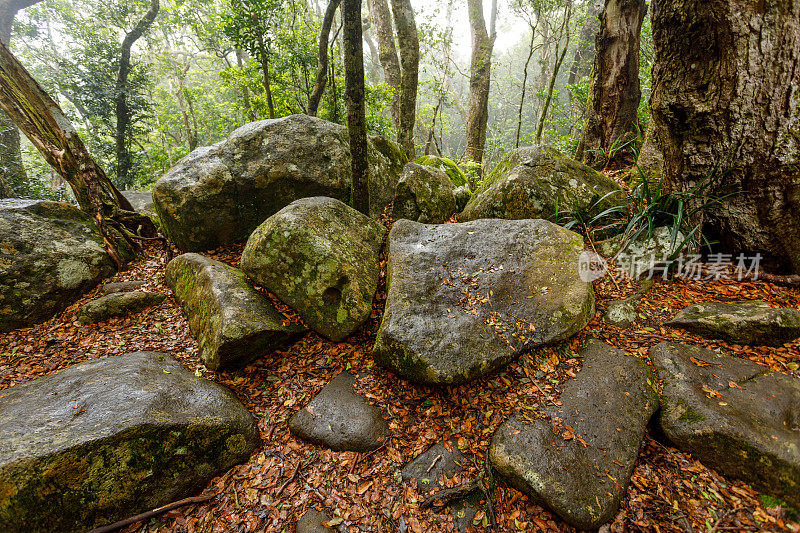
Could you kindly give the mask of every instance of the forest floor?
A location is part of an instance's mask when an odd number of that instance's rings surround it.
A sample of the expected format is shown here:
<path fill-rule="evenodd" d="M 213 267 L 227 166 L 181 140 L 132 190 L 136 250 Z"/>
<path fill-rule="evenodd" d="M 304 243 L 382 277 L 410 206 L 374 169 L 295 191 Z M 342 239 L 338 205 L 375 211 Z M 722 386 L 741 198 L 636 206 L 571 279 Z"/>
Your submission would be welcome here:
<path fill-rule="evenodd" d="M 780 348 L 745 347 L 720 343 L 660 327 L 663 322 L 681 308 L 696 302 L 758 298 L 778 307 L 799 307 L 800 290 L 759 282 L 673 280 L 658 282 L 641 301 L 639 322 L 627 331 L 605 325 L 601 320 L 608 300 L 630 296 L 636 289 L 630 282 L 617 286 L 607 278 L 596 283 L 597 313 L 590 325 L 567 345 L 537 349 L 492 375 L 459 387 L 433 388 L 411 384 L 375 365 L 370 353 L 385 300 L 385 287 L 381 284 L 371 320 L 347 342 L 334 343 L 310 333 L 287 349 L 262 358 L 239 371 L 212 373 L 197 358 L 198 348 L 180 308 L 171 297 L 162 304 L 136 315 L 86 327 L 74 319 L 78 307 L 101 294 L 99 288 L 47 323 L 0 335 L 0 390 L 87 360 L 142 350 L 167 352 L 195 372 L 231 388 L 258 420 L 264 446 L 244 464 L 213 480 L 206 490 L 219 493 L 210 502 L 177 510 L 125 531 L 228 532 L 293 532 L 295 522 L 310 506 L 327 513 L 346 531 L 397 532 L 401 519 L 415 533 L 453 531 L 452 518 L 448 510 L 420 510 L 424 495 L 402 480 L 399 469 L 431 445 L 453 435 L 469 460 L 468 476 L 479 471 L 493 432 L 511 413 L 557 403 L 560 386 L 579 372 L 580 360 L 573 353 L 591 335 L 646 360 L 649 347 L 665 339 L 716 348 L 798 377 L 796 362 L 800 362 L 800 340 Z M 754 492 L 747 484 L 721 476 L 688 455 L 660 442 L 648 431 L 628 491 L 610 530 L 659 532 L 800 531 L 800 523 L 791 521 L 785 510 Z M 361 392 L 383 409 L 393 434 L 380 449 L 370 453 L 335 452 L 299 441 L 289 433 L 286 421 L 332 378 L 347 368 L 359 373 Z M 498 482 L 494 495 L 497 531 L 572 531 L 570 527 L 517 491 Z M 116 275 L 113 280 L 147 280 L 147 289 L 170 293 L 164 282 L 165 252 L 151 246 L 127 270 Z M 236 265 L 242 248 L 230 248 L 209 254 L 219 260 Z M 488 531 L 486 514 L 478 512 L 475 531 Z M 466 479 L 449 479 L 451 487 Z"/>

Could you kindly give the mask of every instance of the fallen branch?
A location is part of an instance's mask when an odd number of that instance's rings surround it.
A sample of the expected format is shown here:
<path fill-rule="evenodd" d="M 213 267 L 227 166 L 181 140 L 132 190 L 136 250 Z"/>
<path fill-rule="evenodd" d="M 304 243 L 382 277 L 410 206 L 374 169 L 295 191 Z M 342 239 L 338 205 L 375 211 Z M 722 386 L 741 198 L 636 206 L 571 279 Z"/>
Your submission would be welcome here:
<path fill-rule="evenodd" d="M 192 504 L 204 503 L 216 497 L 218 493 L 213 493 L 204 495 L 186 498 L 126 519 L 113 524 L 93 529 L 88 533 L 108 533 L 120 530 L 132 524 L 152 518 L 181 507 Z"/>
<path fill-rule="evenodd" d="M 793 274 L 791 275 L 782 275 L 766 273 L 762 271 L 758 273 L 757 277 L 751 274 L 750 275 L 742 276 L 741 281 L 762 281 L 779 285 L 794 287 L 800 286 L 800 275 Z"/>

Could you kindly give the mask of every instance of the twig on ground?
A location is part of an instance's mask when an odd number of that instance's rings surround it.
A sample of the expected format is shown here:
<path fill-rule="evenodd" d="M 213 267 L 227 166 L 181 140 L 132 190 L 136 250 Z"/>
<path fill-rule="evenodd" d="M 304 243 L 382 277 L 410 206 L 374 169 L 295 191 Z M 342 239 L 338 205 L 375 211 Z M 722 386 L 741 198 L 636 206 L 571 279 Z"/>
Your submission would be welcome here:
<path fill-rule="evenodd" d="M 216 497 L 219 493 L 213 493 L 204 495 L 186 498 L 126 519 L 113 524 L 93 529 L 88 533 L 108 533 L 120 530 L 132 524 L 152 518 L 181 507 L 192 504 L 204 503 Z"/>

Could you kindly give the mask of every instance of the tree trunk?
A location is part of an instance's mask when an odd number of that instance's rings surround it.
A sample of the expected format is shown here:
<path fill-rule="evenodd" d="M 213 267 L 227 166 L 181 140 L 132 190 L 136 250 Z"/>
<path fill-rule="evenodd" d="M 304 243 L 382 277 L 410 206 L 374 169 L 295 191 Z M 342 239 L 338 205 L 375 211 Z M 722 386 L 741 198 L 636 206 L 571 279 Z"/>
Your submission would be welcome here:
<path fill-rule="evenodd" d="M 275 111 L 273 98 L 271 88 L 269 69 L 269 62 L 267 46 L 264 42 L 263 37 L 259 39 L 259 57 L 262 69 L 262 79 L 267 101 L 269 117 L 271 119 L 275 119 Z"/>
<path fill-rule="evenodd" d="M 70 185 L 81 209 L 94 217 L 107 246 L 107 251 L 119 268 L 125 263 L 108 228 L 109 224 L 121 229 L 126 228 L 135 231 L 143 227 L 148 232 L 155 231 L 149 219 L 135 213 L 130 203 L 115 187 L 88 152 L 71 123 L 56 102 L 51 99 L 13 55 L 5 44 L 0 43 L 0 106 L 26 135 L 47 161 Z"/>
<path fill-rule="evenodd" d="M 638 119 L 637 112 L 641 97 L 639 74 L 640 31 L 647 9 L 646 0 L 606 0 L 605 8 L 601 16 L 601 27 L 596 39 L 596 52 L 592 74 L 592 82 L 586 117 L 586 122 L 581 139 L 575 156 L 591 167 L 602 168 L 620 156 L 630 154 L 630 149 L 622 150 L 623 146 L 633 140 L 637 134 Z"/>
<path fill-rule="evenodd" d="M 713 183 L 710 193 L 717 197 L 733 193 L 698 216 L 705 234 L 718 242 L 720 253 L 763 253 L 766 266 L 784 266 L 800 273 L 800 90 L 800 2 L 788 0 L 761 1 L 741 0 L 659 0 L 654 3 L 653 26 L 655 56 L 651 108 L 658 139 L 663 150 L 666 189 L 673 191 L 685 191 L 713 175 L 721 178 Z"/>
<path fill-rule="evenodd" d="M 246 81 L 242 83 L 241 89 L 246 118 L 247 117 L 250 121 L 256 121 L 256 116 L 253 109 L 250 97 L 250 92 L 246 82 Z M 237 62 L 237 66 L 242 70 L 244 63 L 244 54 L 243 50 L 237 47 L 235 50 L 235 54 Z"/>
<path fill-rule="evenodd" d="M 324 16 L 320 32 L 318 52 L 318 65 L 315 85 L 308 103 L 308 114 L 311 116 L 317 116 L 319 106 L 327 84 L 328 74 L 328 49 L 331 29 L 336 11 L 338 8 L 341 0 L 330 0 Z"/>
<path fill-rule="evenodd" d="M 401 128 L 400 117 L 400 100 L 402 92 L 402 78 L 400 61 L 395 43 L 393 26 L 390 9 L 387 0 L 372 0 L 371 7 L 371 12 L 377 35 L 379 51 L 379 59 L 384 72 L 386 84 L 393 89 L 394 93 L 392 101 L 391 113 L 398 132 Z"/>
<path fill-rule="evenodd" d="M 352 179 L 352 206 L 369 217 L 369 200 L 366 117 L 361 10 L 361 0 L 342 0 L 342 9 L 344 32 L 345 91 L 348 116 L 348 127 L 351 157 Z"/>
<path fill-rule="evenodd" d="M 530 26 L 531 36 L 529 46 L 529 52 L 524 65 L 523 76 L 519 106 L 518 107 L 518 118 L 515 139 L 515 148 L 519 148 L 523 119 L 523 115 L 528 79 L 528 71 L 535 49 L 536 27 L 537 26 L 539 21 L 537 19 L 537 24 Z"/>
<path fill-rule="evenodd" d="M 555 41 L 555 49 L 556 61 L 551 75 L 547 93 L 542 109 L 540 113 L 537 131 L 535 138 L 535 143 L 540 144 L 543 133 L 544 125 L 552 101 L 555 83 L 569 47 L 570 37 L 570 33 L 569 24 L 572 10 L 571 3 L 568 3 L 566 8 L 565 15 L 561 30 Z M 565 36 L 564 49 L 559 53 L 560 39 Z"/>
<path fill-rule="evenodd" d="M 0 198 L 14 197 L 14 192 L 8 183 L 21 182 L 27 182 L 28 178 L 23 163 L 20 147 L 20 136 L 19 131 L 7 114 L 0 110 Z M 0 0 L 0 41 L 9 47 L 13 21 L 18 11 L 37 3 L 41 0 Z"/>
<path fill-rule="evenodd" d="M 580 41 L 577 46 L 573 57 L 568 80 L 568 84 L 574 84 L 580 81 L 584 77 L 590 75 L 595 51 L 595 37 L 600 28 L 599 20 L 598 16 L 602 8 L 603 2 L 595 0 L 591 0 L 588 4 L 584 21 L 580 33 Z"/>
<path fill-rule="evenodd" d="M 121 47 L 118 75 L 115 86 L 116 140 L 117 175 L 118 181 L 124 189 L 133 184 L 133 178 L 130 174 L 132 166 L 132 160 L 129 148 L 129 128 L 131 119 L 127 96 L 128 88 L 127 82 L 130 71 L 130 58 L 132 46 L 153 23 L 159 10 L 159 0 L 151 0 L 150 6 L 143 18 L 139 20 L 133 30 L 124 37 Z"/>
<path fill-rule="evenodd" d="M 487 30 L 483 10 L 483 0 L 467 0 L 472 40 L 472 51 L 470 71 L 470 92 L 466 130 L 466 142 L 465 159 L 470 162 L 481 163 L 483 159 L 488 119 L 488 104 L 491 80 L 491 61 L 496 34 L 492 26 L 490 34 Z M 492 21 L 495 20 L 497 7 L 496 0 L 492 2 Z"/>
<path fill-rule="evenodd" d="M 396 29 L 401 69 L 401 92 L 399 108 L 400 116 L 398 132 L 398 142 L 405 152 L 409 160 L 415 159 L 414 127 L 416 120 L 416 107 L 418 84 L 419 62 L 419 41 L 416 23 L 413 9 L 409 0 L 392 0 L 392 8 L 394 23 Z"/>

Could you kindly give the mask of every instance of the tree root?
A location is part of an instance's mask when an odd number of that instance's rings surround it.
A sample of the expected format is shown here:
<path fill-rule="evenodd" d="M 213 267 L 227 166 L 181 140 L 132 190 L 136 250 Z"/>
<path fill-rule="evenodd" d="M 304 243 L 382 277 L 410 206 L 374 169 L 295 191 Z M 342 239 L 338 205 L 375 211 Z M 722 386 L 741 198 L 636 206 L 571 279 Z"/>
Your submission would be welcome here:
<path fill-rule="evenodd" d="M 108 533 L 120 530 L 128 526 L 138 522 L 150 519 L 170 511 L 186 505 L 193 504 L 203 503 L 212 499 L 218 495 L 218 493 L 213 493 L 204 495 L 186 498 L 146 512 L 109 525 L 100 527 L 92 530 L 88 533 Z"/>

